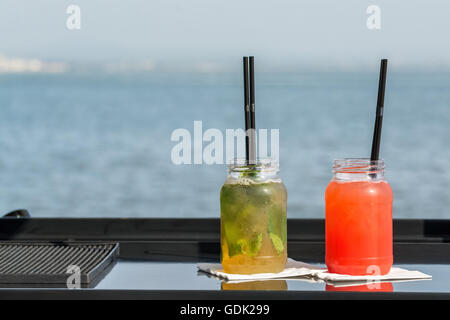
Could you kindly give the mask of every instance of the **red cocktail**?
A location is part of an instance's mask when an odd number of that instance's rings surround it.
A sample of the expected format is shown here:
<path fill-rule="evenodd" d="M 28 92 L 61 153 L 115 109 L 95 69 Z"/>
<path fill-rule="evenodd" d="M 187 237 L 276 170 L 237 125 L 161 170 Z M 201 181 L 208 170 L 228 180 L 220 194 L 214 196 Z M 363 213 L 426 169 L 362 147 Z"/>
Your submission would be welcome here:
<path fill-rule="evenodd" d="M 334 161 L 334 177 L 327 187 L 325 195 L 326 207 L 326 262 L 329 272 L 342 274 L 357 275 L 383 275 L 388 273 L 392 265 L 393 260 L 392 219 L 392 207 L 393 197 L 391 188 L 384 176 L 384 165 L 382 160 L 372 161 L 368 159 L 346 159 Z"/>

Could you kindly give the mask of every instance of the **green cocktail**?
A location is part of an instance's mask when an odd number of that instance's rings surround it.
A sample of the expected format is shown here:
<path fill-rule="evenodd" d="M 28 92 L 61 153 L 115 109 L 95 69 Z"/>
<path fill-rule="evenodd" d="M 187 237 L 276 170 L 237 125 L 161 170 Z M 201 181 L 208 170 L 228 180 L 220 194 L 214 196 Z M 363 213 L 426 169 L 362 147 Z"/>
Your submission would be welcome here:
<path fill-rule="evenodd" d="M 261 163 L 252 166 L 246 165 L 230 165 L 230 174 L 222 188 L 220 197 L 221 205 L 221 242 L 222 254 L 221 261 L 225 272 L 242 274 L 279 272 L 284 269 L 287 257 L 287 211 L 286 207 L 287 197 L 286 188 L 277 174 L 277 167 L 270 162 L 265 164 Z"/>

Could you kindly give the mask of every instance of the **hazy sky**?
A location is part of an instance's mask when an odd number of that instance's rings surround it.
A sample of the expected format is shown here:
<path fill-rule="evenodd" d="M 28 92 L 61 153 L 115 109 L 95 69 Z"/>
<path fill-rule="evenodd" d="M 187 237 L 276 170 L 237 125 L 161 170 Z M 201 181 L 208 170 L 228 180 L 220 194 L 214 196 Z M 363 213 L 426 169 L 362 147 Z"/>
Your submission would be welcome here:
<path fill-rule="evenodd" d="M 0 54 L 22 57 L 35 57 L 43 59 L 77 61 L 130 61 L 147 60 L 162 64 L 205 63 L 225 65 L 243 55 L 254 55 L 271 66 L 284 67 L 308 65 L 317 66 L 359 66 L 370 65 L 384 55 L 402 66 L 419 66 L 450 67 L 450 42 L 448 36 L 450 29 L 450 2 L 445 0 L 340 0 L 151 0 L 1 0 L 0 5 Z M 66 27 L 66 9 L 71 3 L 81 7 L 81 30 L 69 31 Z M 381 8 L 381 30 L 370 30 L 366 27 L 367 7 L 374 4 Z"/>

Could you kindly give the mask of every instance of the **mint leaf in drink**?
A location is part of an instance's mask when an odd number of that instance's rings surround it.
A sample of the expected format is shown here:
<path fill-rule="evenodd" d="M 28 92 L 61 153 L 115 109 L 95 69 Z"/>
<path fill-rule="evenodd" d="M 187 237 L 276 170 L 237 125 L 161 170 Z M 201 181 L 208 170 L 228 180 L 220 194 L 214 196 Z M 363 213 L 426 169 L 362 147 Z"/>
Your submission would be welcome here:
<path fill-rule="evenodd" d="M 228 241 L 229 255 L 231 257 L 235 255 L 241 254 L 245 254 L 249 256 L 255 256 L 259 251 L 262 245 L 262 234 L 260 233 L 255 235 L 248 241 L 249 240 L 243 238 L 238 240 L 237 242 L 232 242 Z"/>
<path fill-rule="evenodd" d="M 241 177 L 257 177 L 260 172 L 260 167 L 257 165 L 252 164 L 254 165 L 249 164 L 246 171 L 244 171 L 241 173 Z"/>
<path fill-rule="evenodd" d="M 262 233 L 256 234 L 258 235 L 253 236 L 249 244 L 249 248 L 248 253 L 251 257 L 252 256 L 256 255 L 259 251 L 262 245 Z"/>
<path fill-rule="evenodd" d="M 221 218 L 227 221 L 235 221 L 239 216 L 241 212 L 241 208 L 242 208 L 246 201 L 245 197 L 245 193 L 243 191 L 241 186 L 237 185 L 229 185 L 225 184 L 221 190 L 220 203 L 221 201 L 221 214 L 222 214 Z"/>
<path fill-rule="evenodd" d="M 230 257 L 244 253 L 244 248 L 246 245 L 245 240 L 243 239 L 235 243 L 228 241 L 228 252 Z"/>
<path fill-rule="evenodd" d="M 277 235 L 283 243 L 287 243 L 287 220 L 286 209 L 278 205 L 273 205 L 269 211 L 268 228 L 268 232 Z"/>
<path fill-rule="evenodd" d="M 250 171 L 246 171 L 241 173 L 241 177 L 256 177 L 258 174 L 259 173 L 255 170 L 248 170 Z"/>
<path fill-rule="evenodd" d="M 277 235 L 273 233 L 269 233 L 269 236 L 276 251 L 278 255 L 282 253 L 284 250 L 284 245 L 282 240 Z"/>

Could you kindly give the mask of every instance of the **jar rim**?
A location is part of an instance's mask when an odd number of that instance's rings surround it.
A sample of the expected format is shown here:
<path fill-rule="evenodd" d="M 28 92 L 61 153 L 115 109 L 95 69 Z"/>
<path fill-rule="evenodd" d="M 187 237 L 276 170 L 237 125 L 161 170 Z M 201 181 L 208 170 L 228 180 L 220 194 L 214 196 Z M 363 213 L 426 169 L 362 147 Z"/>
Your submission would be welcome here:
<path fill-rule="evenodd" d="M 231 160 L 229 164 L 227 165 L 230 172 L 243 172 L 247 171 L 270 172 L 279 172 L 279 162 L 271 158 L 257 158 L 255 164 L 249 164 L 245 158 L 236 158 Z"/>
<path fill-rule="evenodd" d="M 383 159 L 376 160 L 372 160 L 369 158 L 344 158 L 340 159 L 335 159 L 333 162 L 333 171 L 336 173 L 365 173 L 383 172 L 385 167 Z"/>

